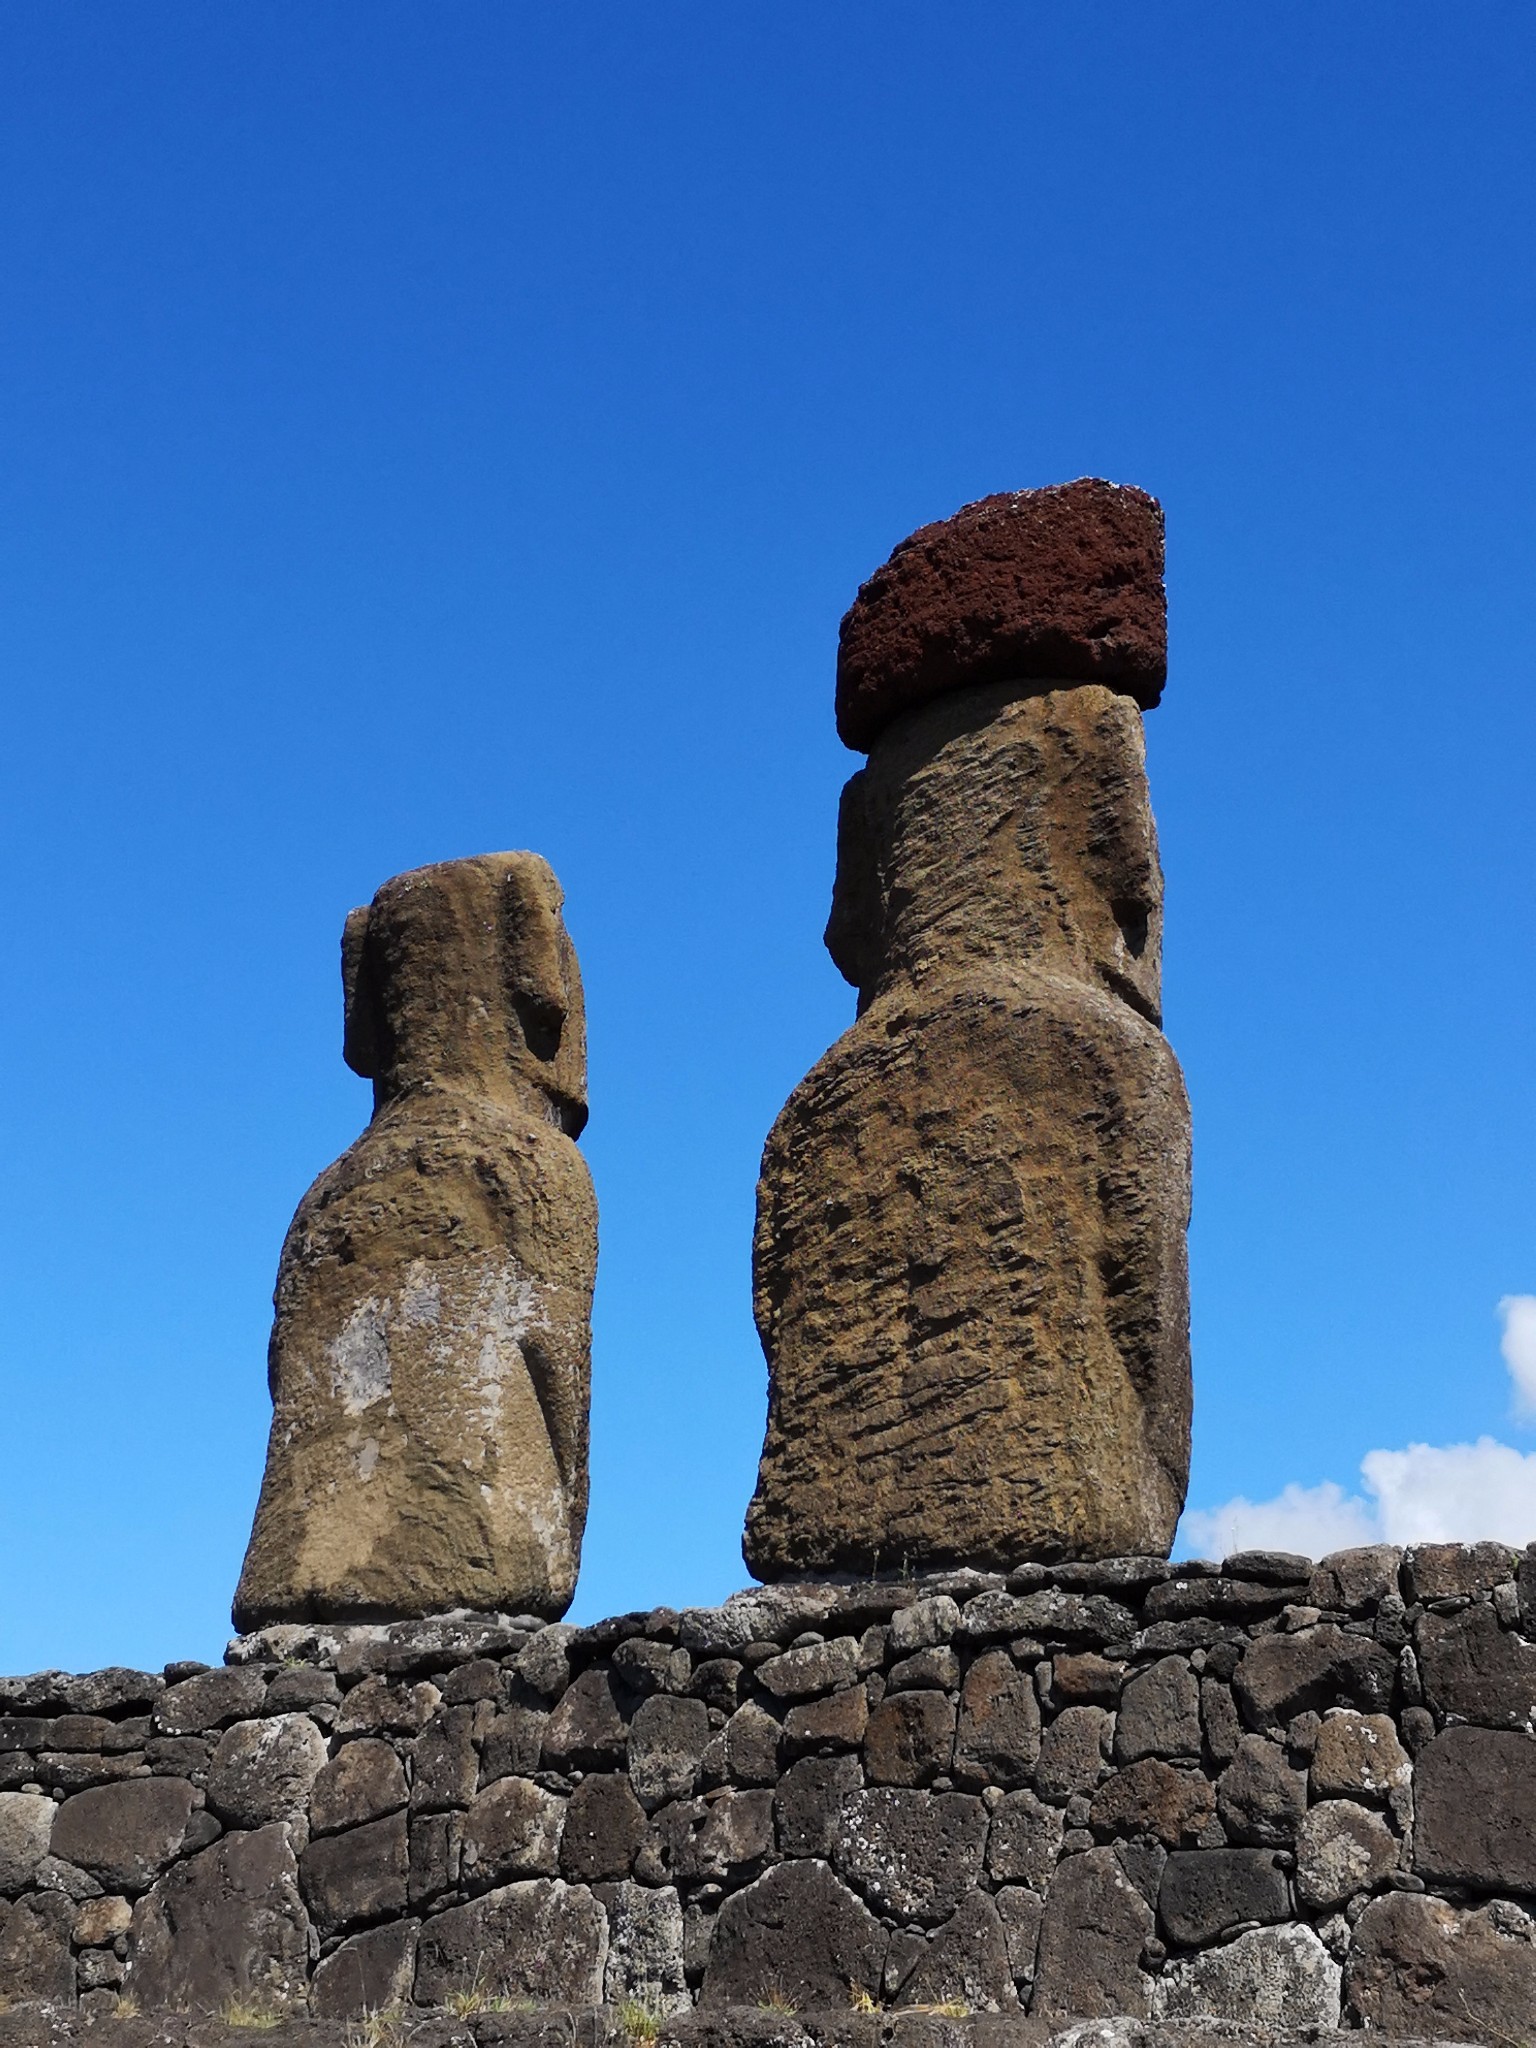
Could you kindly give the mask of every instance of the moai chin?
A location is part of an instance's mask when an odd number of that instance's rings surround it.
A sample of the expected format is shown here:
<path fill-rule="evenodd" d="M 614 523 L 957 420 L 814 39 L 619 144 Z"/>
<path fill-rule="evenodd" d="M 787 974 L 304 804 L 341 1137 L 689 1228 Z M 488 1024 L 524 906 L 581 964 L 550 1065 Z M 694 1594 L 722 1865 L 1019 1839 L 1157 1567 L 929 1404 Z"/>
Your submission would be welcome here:
<path fill-rule="evenodd" d="M 596 1259 L 596 1209 L 589 1173 L 574 1141 L 586 1122 L 584 1009 L 577 959 L 561 918 L 563 896 L 549 865 L 532 853 L 504 853 L 433 865 L 395 877 L 347 919 L 343 941 L 346 1062 L 375 1085 L 370 1126 L 302 1200 L 281 1252 L 268 1368 L 274 1411 L 265 1476 L 233 1613 L 237 1629 L 288 1621 L 392 1620 L 460 1609 L 560 1616 L 573 1596 L 586 1512 L 591 1308 Z"/>
<path fill-rule="evenodd" d="M 1189 1112 L 1179 1067 L 1159 1027 L 1162 882 L 1146 784 L 1140 707 L 1157 703 L 1165 673 L 1162 514 L 1137 490 L 1087 481 L 984 500 L 910 537 L 863 589 L 841 625 L 838 730 L 870 759 L 844 789 L 828 949 L 859 995 L 857 1020 L 790 1096 L 764 1149 L 754 1253 L 755 1313 L 769 1368 L 768 1430 L 743 1548 L 760 1579 L 1168 1552 L 1187 1486 L 1191 1402 L 1185 1238 L 1189 1211 Z"/>

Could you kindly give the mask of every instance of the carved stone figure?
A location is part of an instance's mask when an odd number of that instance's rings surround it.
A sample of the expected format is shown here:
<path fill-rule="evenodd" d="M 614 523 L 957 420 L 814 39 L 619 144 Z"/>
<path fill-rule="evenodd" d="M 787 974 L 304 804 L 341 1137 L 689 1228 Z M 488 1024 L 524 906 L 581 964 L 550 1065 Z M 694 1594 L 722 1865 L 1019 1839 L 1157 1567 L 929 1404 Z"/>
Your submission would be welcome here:
<path fill-rule="evenodd" d="M 264 1482 L 233 1613 L 241 1630 L 287 1620 L 397 1619 L 456 1609 L 562 1615 L 574 1591 L 586 1511 L 591 1303 L 596 1261 L 596 1210 L 589 1174 L 574 1141 L 586 1122 L 584 1013 L 577 959 L 561 918 L 562 893 L 547 863 L 532 853 L 504 853 L 430 866 L 395 877 L 347 920 L 343 942 L 346 1063 L 375 1084 L 370 1127 L 315 1183 L 299 1206 L 281 1254 L 268 1366 L 274 1413 Z"/>
<path fill-rule="evenodd" d="M 759 1578 L 1167 1552 L 1185 1494 L 1191 1406 L 1185 1238 L 1189 1205 L 1189 1110 L 1177 1062 L 1159 1027 L 1162 888 L 1137 701 L 1155 704 L 1164 673 L 1161 509 L 1144 493 L 1090 481 L 985 501 L 911 537 L 864 589 L 842 625 L 839 722 L 870 754 L 844 791 L 828 949 L 859 995 L 858 1019 L 789 1097 L 764 1150 L 755 1245 L 755 1310 L 770 1377 L 768 1431 L 743 1551 Z"/>

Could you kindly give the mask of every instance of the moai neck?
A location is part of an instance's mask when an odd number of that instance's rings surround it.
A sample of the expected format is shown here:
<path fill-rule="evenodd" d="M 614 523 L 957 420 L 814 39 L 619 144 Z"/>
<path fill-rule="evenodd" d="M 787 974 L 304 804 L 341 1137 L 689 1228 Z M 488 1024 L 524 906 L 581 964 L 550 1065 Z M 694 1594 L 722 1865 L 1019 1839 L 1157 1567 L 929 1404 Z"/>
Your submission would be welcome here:
<path fill-rule="evenodd" d="M 355 1072 L 374 1081 L 375 1114 L 403 1099 L 453 1093 L 513 1106 L 577 1136 L 586 1122 L 584 1008 L 576 957 L 561 920 L 562 893 L 547 863 L 532 853 L 507 853 L 438 864 L 396 876 L 347 921 L 342 944 L 346 1013 L 344 1056 Z"/>
<path fill-rule="evenodd" d="M 868 765 L 846 785 L 840 810 L 837 874 L 826 941 L 839 970 L 860 992 L 860 1010 L 901 985 L 1027 966 L 1045 974 L 1102 987 L 1154 1023 L 1160 1022 L 1162 880 L 1146 779 L 1140 711 L 1131 699 L 1098 685 L 1004 682 L 941 696 L 904 713 L 874 742 Z"/>

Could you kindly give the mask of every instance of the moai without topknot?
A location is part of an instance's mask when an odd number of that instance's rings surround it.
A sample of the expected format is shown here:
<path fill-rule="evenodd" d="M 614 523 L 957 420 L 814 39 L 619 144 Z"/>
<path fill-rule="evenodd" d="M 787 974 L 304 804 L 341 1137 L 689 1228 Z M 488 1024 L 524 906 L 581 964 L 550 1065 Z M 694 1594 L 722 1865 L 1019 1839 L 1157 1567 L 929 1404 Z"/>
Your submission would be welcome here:
<path fill-rule="evenodd" d="M 430 866 L 395 877 L 347 919 L 343 943 L 346 1062 L 375 1085 L 374 1117 L 364 1135 L 316 1181 L 300 1205 L 281 1253 L 268 1367 L 274 1410 L 265 1477 L 233 1614 L 241 1630 L 287 1621 L 391 1620 L 461 1609 L 559 1617 L 574 1593 L 586 1512 L 591 1308 L 596 1259 L 596 1209 L 589 1173 L 574 1141 L 586 1122 L 584 1009 L 577 959 L 561 918 L 563 896 L 549 865 L 532 853 L 502 853 Z"/>
<path fill-rule="evenodd" d="M 768 1138 L 760 1180 L 754 1262 L 756 1319 L 770 1369 L 767 1436 L 743 1549 L 760 1579 L 1168 1552 L 1187 1484 L 1191 1406 L 1186 1251 L 1190 1190 L 1188 1105 L 1178 1064 L 1160 1029 L 1161 875 L 1145 776 L 1141 709 L 1156 705 L 1166 673 L 1162 511 L 1144 492 L 1084 481 L 987 499 L 911 536 L 864 587 L 841 625 L 837 702 L 840 735 L 870 758 L 844 789 L 828 948 L 859 996 L 857 1020 L 794 1091 Z"/>

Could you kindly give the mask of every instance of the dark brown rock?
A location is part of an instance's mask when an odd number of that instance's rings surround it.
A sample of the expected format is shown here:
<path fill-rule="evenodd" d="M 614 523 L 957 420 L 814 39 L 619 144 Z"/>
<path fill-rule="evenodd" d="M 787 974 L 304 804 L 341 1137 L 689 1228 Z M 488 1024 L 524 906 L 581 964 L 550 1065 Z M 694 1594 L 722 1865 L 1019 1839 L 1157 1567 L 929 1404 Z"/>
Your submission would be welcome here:
<path fill-rule="evenodd" d="M 476 1710 L 471 1704 L 443 1705 L 413 1743 L 410 1803 L 415 1811 L 431 1811 L 466 1806 L 475 1795 L 482 1762 L 475 1745 Z"/>
<path fill-rule="evenodd" d="M 853 1794 L 842 1806 L 835 1833 L 834 1865 L 876 1909 L 904 1921 L 933 1925 L 950 1916 L 980 1877 L 989 1819 L 980 1798 L 960 1793 L 941 1794 L 900 1788 L 876 1788 Z"/>
<path fill-rule="evenodd" d="M 1201 1723 L 1206 1745 L 1213 1760 L 1218 1764 L 1228 1763 L 1235 1754 L 1243 1733 L 1242 1724 L 1230 1686 L 1210 1677 L 1203 1677 L 1200 1686 Z"/>
<path fill-rule="evenodd" d="M 392 1684 L 381 1674 L 374 1674 L 353 1687 L 343 1701 L 334 1730 L 341 1739 L 356 1734 L 420 1734 L 442 1702 L 439 1690 L 428 1681 L 412 1685 Z"/>
<path fill-rule="evenodd" d="M 857 1758 L 849 1756 L 801 1759 L 786 1772 L 773 1796 L 776 1841 L 781 1855 L 795 1857 L 831 1857 L 838 1822 L 845 1799 L 862 1789 L 863 1778 Z"/>
<path fill-rule="evenodd" d="M 412 1816 L 409 1825 L 409 1850 L 407 1889 L 408 1907 L 414 1912 L 424 1909 L 458 1886 L 461 1860 L 463 1817 L 455 1813 Z"/>
<path fill-rule="evenodd" d="M 1488 1594 L 1497 1584 L 1515 1579 L 1521 1552 L 1495 1541 L 1464 1544 L 1450 1543 L 1421 1544 L 1407 1551 L 1404 1560 L 1405 1589 L 1410 1600 L 1423 1602 Z"/>
<path fill-rule="evenodd" d="M 1479 1604 L 1452 1615 L 1427 1614 L 1419 1624 L 1415 1641 L 1426 1701 L 1439 1713 L 1487 1727 L 1518 1729 L 1529 1733 L 1536 1723 L 1536 1647 L 1501 1627 L 1491 1605 Z M 1457 1552 L 1474 1546 L 1442 1546 Z"/>
<path fill-rule="evenodd" d="M 262 1494 L 234 1608 L 237 1628 L 316 1619 L 412 1618 L 454 1609 L 559 1616 L 572 1597 L 586 1510 L 590 1308 L 597 1247 L 591 1178 L 572 1140 L 586 1122 L 584 1025 L 580 981 L 554 875 L 538 856 L 519 852 L 444 863 L 396 877 L 348 919 L 343 944 L 347 1062 L 376 1086 L 370 1128 L 314 1185 L 298 1208 L 280 1259 L 268 1370 L 275 1411 Z"/>
<path fill-rule="evenodd" d="M 406 1806 L 407 1788 L 403 1767 L 393 1747 L 381 1740 L 366 1738 L 344 1744 L 335 1757 L 318 1773 L 312 1790 L 309 1815 L 311 1833 L 317 1836 L 366 1823 Z"/>
<path fill-rule="evenodd" d="M 798 1704 L 790 1708 L 785 1717 L 784 1742 L 789 1756 L 798 1756 L 809 1751 L 830 1752 L 857 1749 L 864 1742 L 869 1720 L 868 1696 L 863 1685 L 855 1685 L 820 1699 Z"/>
<path fill-rule="evenodd" d="M 1101 1848 L 1067 1858 L 1059 1865 L 1046 1902 L 1041 1928 L 1031 2015 L 1054 2019 L 1110 2016 L 1145 2017 L 1149 2010 L 1151 1984 L 1141 1967 L 1144 1950 L 1156 1927 L 1152 1910 L 1129 1878 L 1112 1850 Z"/>
<path fill-rule="evenodd" d="M 68 1900 L 58 1893 L 42 1893 L 23 1898 L 8 1906 L 0 1901 L 0 2000 L 48 2000 L 70 2005 L 74 2000 L 76 1987 L 75 1966 L 71 1955 L 70 1938 L 73 1909 Z"/>
<path fill-rule="evenodd" d="M 1492 1890 L 1536 1893 L 1536 1736 L 1473 1727 L 1449 1727 L 1416 1757 L 1414 1869 L 1424 1877 Z"/>
<path fill-rule="evenodd" d="M 1117 1712 L 1114 1751 L 1116 1762 L 1129 1763 L 1145 1757 L 1199 1757 L 1201 1750 L 1198 1679 L 1186 1659 L 1168 1657 L 1137 1673 L 1123 1688 Z"/>
<path fill-rule="evenodd" d="M 300 1887 L 316 1927 L 325 1935 L 406 1912 L 407 1902 L 408 1843 L 406 1814 L 398 1813 L 338 1835 L 324 1837 L 310 1843 L 299 1860 Z"/>
<path fill-rule="evenodd" d="M 125 1990 L 146 2011 L 167 2007 L 221 2012 L 234 2002 L 264 2008 L 304 2005 L 308 1964 L 309 1926 L 300 1897 L 296 1867 L 284 1826 L 275 1823 L 250 1833 L 232 1834 L 163 1876 L 134 1908 Z"/>
<path fill-rule="evenodd" d="M 996 1785 L 1010 1791 L 1027 1783 L 1039 1757 L 1041 1737 L 1040 1712 L 1030 1673 L 1019 1670 L 1005 1651 L 984 1651 L 972 1664 L 963 1682 L 954 1748 L 954 1777 L 963 1785 Z"/>
<path fill-rule="evenodd" d="M 544 1734 L 543 1755 L 546 1765 L 555 1768 L 603 1769 L 624 1761 L 627 1749 L 628 1729 L 624 1708 L 627 1703 L 609 1672 L 596 1668 L 580 1675 L 561 1698 L 551 1714 Z"/>
<path fill-rule="evenodd" d="M 1157 1903 L 1161 1923 L 1171 1939 L 1184 1946 L 1202 1946 L 1244 1922 L 1274 1923 L 1286 1919 L 1290 1909 L 1289 1887 L 1272 1851 L 1257 1849 L 1214 1848 L 1170 1853 L 1163 1870 Z"/>
<path fill-rule="evenodd" d="M 50 1841 L 51 1854 L 86 1871 L 107 1890 L 132 1894 L 144 1890 L 180 1851 L 193 1807 L 193 1787 L 178 1779 L 150 1777 L 96 1787 L 67 1798 L 57 1809 Z"/>
<path fill-rule="evenodd" d="M 918 1691 L 893 1694 L 870 1714 L 864 1742 L 865 1775 L 872 1785 L 911 1786 L 929 1785 L 938 1774 L 948 1771 L 955 1739 L 955 1708 L 942 1692 Z"/>
<path fill-rule="evenodd" d="M 725 1767 L 732 1782 L 742 1787 L 766 1787 L 775 1783 L 778 1775 L 778 1755 L 782 1730 L 779 1723 L 755 1702 L 748 1702 L 732 1716 L 723 1732 L 723 1746 Z"/>
<path fill-rule="evenodd" d="M 1009 1962 L 1016 1983 L 1022 1989 L 1032 1983 L 1035 1972 L 1040 1928 L 1045 1904 L 1039 1895 L 1021 1886 L 1001 1887 L 993 1897 L 1003 1927 Z"/>
<path fill-rule="evenodd" d="M 1258 1846 L 1287 1846 L 1293 1843 L 1307 1805 L 1306 1776 L 1290 1767 L 1284 1749 L 1260 1736 L 1243 1736 L 1234 1759 L 1221 1776 L 1217 1789 L 1217 1807 L 1223 1825 L 1232 1842 Z"/>
<path fill-rule="evenodd" d="M 646 1817 L 626 1774 L 599 1773 L 586 1776 L 570 1798 L 560 1839 L 560 1875 L 574 1881 L 593 1882 L 627 1878 L 646 1831 Z"/>
<path fill-rule="evenodd" d="M 1057 1656 L 1053 1660 L 1053 1692 L 1058 1705 L 1091 1704 L 1113 1707 L 1117 1701 L 1125 1676 L 1125 1666 L 1122 1662 L 1106 1659 L 1095 1652 L 1086 1651 Z"/>
<path fill-rule="evenodd" d="M 1314 1567 L 1308 1590 L 1308 1603 L 1320 1609 L 1332 1609 L 1356 1612 L 1371 1608 L 1398 1592 L 1402 1552 L 1394 1547 L 1385 1545 L 1356 1547 L 1327 1555 Z"/>
<path fill-rule="evenodd" d="M 1046 1798 L 1064 1800 L 1076 1793 L 1091 1793 L 1105 1775 L 1114 1727 L 1114 1716 L 1098 1707 L 1066 1707 L 1044 1731 L 1035 1776 L 1036 1789 Z"/>
<path fill-rule="evenodd" d="M 408 2002 L 415 1970 L 418 1922 L 405 1920 L 373 1928 L 349 1938 L 317 1966 L 310 1990 L 310 2011 L 320 2019 L 347 2019 L 387 2012 Z"/>
<path fill-rule="evenodd" d="M 267 1672 L 254 1665 L 209 1670 L 166 1689 L 157 1697 L 152 1714 L 153 1729 L 166 1736 L 187 1736 L 225 1727 L 259 1713 L 267 1691 Z"/>
<path fill-rule="evenodd" d="M 865 751 L 901 710 L 941 693 L 999 681 L 1097 682 L 1125 692 L 1146 708 L 1157 703 L 1167 673 L 1162 519 L 1158 503 L 1139 490 L 1084 477 L 1072 483 L 985 498 L 909 536 L 863 586 L 841 625 L 837 675 L 837 727 L 846 744 Z"/>
<path fill-rule="evenodd" d="M 1396 1659 L 1390 1652 L 1368 1638 L 1347 1633 L 1330 1623 L 1292 1633 L 1260 1636 L 1245 1652 L 1235 1674 L 1234 1687 L 1240 1707 L 1251 1728 L 1262 1730 L 1284 1725 L 1302 1711 L 1322 1712 L 1329 1707 L 1346 1704 L 1370 1712 L 1390 1705 L 1396 1674 Z"/>
<path fill-rule="evenodd" d="M 607 1945 L 606 1920 L 601 1906 L 586 1887 L 568 1885 L 559 1880 L 537 1879 L 505 1887 L 426 1920 L 419 1941 L 415 1996 L 420 2005 L 442 2005 L 455 1993 L 480 1992 L 486 1997 L 520 1998 L 561 2005 L 582 2006 L 602 2003 Z"/>
<path fill-rule="evenodd" d="M 1467 1912 L 1435 1897 L 1397 1893 L 1371 1903 L 1357 1921 L 1345 1979 L 1346 2000 L 1360 2024 L 1380 2034 L 1485 2042 L 1496 2048 L 1523 2038 L 1536 2007 L 1536 1951 L 1527 1917 L 1501 1902 Z"/>
<path fill-rule="evenodd" d="M 1170 1849 L 1196 1843 L 1209 1828 L 1215 1815 L 1216 1799 L 1209 1781 L 1197 1771 L 1179 1769 L 1159 1758 L 1144 1758 L 1112 1776 L 1096 1793 L 1091 1810 L 1091 1825 L 1100 1832 L 1150 1835 Z"/>
<path fill-rule="evenodd" d="M 466 1888 L 490 1888 L 515 1879 L 555 1875 L 559 1868 L 561 1835 L 566 1815 L 566 1801 L 524 1778 L 502 1778 L 478 1795 L 465 1817 L 462 1841 L 461 1869 Z"/>
<path fill-rule="evenodd" d="M 847 2007 L 851 1992 L 879 1995 L 888 1941 L 887 1931 L 822 1861 L 812 1860 L 781 1865 L 723 1903 L 718 1916 L 700 1998 L 705 2006 L 746 2006 L 777 2000 L 793 2010 L 821 2007 Z"/>
<path fill-rule="evenodd" d="M 970 689 L 922 706 L 890 730 L 845 793 L 829 946 L 860 994 L 860 1018 L 791 1095 L 765 1147 L 755 1244 L 755 1309 L 770 1372 L 769 1424 L 744 1549 L 757 1577 L 959 1564 L 1007 1568 L 1039 1555 L 1100 1557 L 1167 1549 L 1185 1490 L 1190 1402 L 1185 1265 L 1188 1111 L 1176 1061 L 1157 1027 L 1161 889 L 1138 713 L 1128 699 L 1089 686 L 1025 699 L 1009 688 Z"/>
<path fill-rule="evenodd" d="M 1389 1716 L 1343 1712 L 1330 1715 L 1323 1721 L 1311 1759 L 1310 1787 L 1313 1798 L 1362 1799 L 1379 1804 L 1405 1791 L 1412 1779 L 1412 1766 Z"/>
<path fill-rule="evenodd" d="M 801 1700 L 822 1692 L 851 1687 L 858 1674 L 858 1642 L 850 1636 L 791 1649 L 762 1661 L 754 1673 L 759 1684 L 779 1701 Z"/>
<path fill-rule="evenodd" d="M 505 1775 L 530 1775 L 540 1768 L 548 1716 L 533 1708 L 515 1706 L 491 1719 L 482 1740 L 480 1756 L 480 1783 L 485 1784 Z"/>

